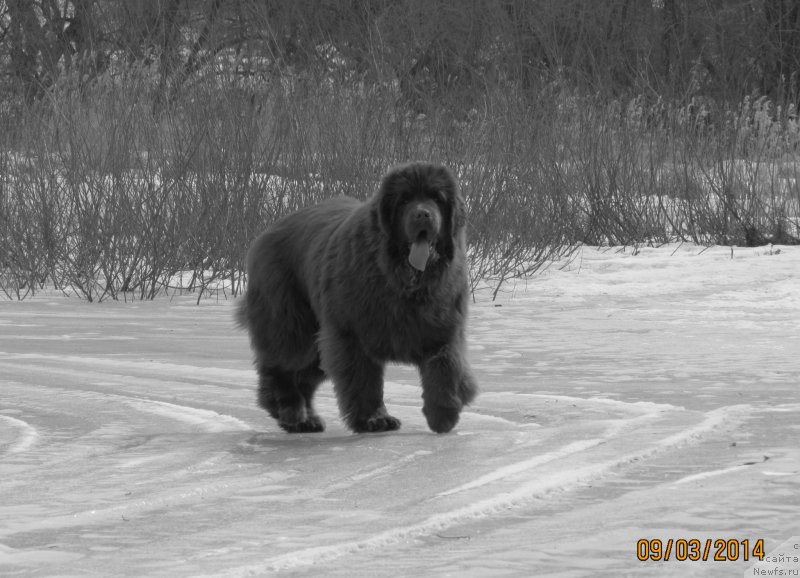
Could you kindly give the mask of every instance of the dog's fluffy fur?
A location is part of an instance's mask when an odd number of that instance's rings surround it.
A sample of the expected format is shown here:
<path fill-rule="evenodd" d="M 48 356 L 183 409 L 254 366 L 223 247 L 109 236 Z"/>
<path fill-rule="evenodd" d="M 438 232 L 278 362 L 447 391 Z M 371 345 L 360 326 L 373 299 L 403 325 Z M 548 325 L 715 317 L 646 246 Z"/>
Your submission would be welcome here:
<path fill-rule="evenodd" d="M 468 300 L 464 203 L 451 172 L 440 166 L 415 162 L 393 169 L 385 176 L 377 194 L 366 203 L 342 197 L 309 207 L 283 218 L 254 241 L 247 256 L 248 288 L 238 307 L 238 321 L 249 330 L 259 380 L 258 401 L 287 432 L 319 432 L 325 427 L 312 404 L 315 389 L 327 376 L 332 379 L 343 420 L 356 433 L 399 429 L 400 421 L 388 413 L 383 401 L 383 372 L 386 361 L 410 363 L 420 368 L 424 413 L 431 430 L 442 433 L 452 430 L 464 405 L 470 403 L 478 392 L 465 357 L 464 331 Z"/>

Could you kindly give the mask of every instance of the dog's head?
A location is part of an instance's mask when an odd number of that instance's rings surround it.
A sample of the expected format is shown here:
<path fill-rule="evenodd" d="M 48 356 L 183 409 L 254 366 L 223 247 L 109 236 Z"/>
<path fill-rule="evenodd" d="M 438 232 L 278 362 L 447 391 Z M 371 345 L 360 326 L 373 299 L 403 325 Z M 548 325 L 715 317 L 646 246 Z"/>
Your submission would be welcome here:
<path fill-rule="evenodd" d="M 382 234 L 387 242 L 387 246 L 393 258 L 406 260 L 415 270 L 422 272 L 430 265 L 441 260 L 448 262 L 453 259 L 460 234 L 465 225 L 465 206 L 455 180 L 449 170 L 442 166 L 423 163 L 412 163 L 392 169 L 384 178 L 377 196 L 377 219 Z"/>

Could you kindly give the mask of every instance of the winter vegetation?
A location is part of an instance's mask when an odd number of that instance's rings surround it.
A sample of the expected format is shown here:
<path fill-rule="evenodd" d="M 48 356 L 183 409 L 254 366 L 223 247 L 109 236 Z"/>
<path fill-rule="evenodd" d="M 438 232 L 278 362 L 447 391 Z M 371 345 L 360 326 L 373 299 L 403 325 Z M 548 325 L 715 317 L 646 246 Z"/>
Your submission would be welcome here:
<path fill-rule="evenodd" d="M 150 299 L 167 291 L 234 296 L 242 290 L 243 257 L 252 238 L 280 216 L 321 199 L 343 194 L 367 198 L 389 166 L 415 158 L 449 165 L 459 179 L 468 202 L 472 283 L 495 287 L 571 254 L 580 245 L 655 246 L 675 241 L 748 246 L 800 243 L 800 7 L 791 0 L 610 0 L 345 1 L 167 0 L 0 0 L 0 296 L 22 300 L 47 287 L 89 300 Z"/>

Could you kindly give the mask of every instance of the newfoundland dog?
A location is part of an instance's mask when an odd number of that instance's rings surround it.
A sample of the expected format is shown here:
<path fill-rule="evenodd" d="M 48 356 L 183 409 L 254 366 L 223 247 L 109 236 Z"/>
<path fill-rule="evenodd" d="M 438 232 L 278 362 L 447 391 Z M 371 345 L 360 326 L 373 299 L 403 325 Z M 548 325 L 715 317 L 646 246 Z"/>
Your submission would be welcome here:
<path fill-rule="evenodd" d="M 383 179 L 378 193 L 365 203 L 341 196 L 283 217 L 254 241 L 247 255 L 248 288 L 237 309 L 238 322 L 248 329 L 259 379 L 258 402 L 288 432 L 321 432 L 325 425 L 312 406 L 315 390 L 326 377 L 332 378 L 342 418 L 354 432 L 377 432 L 399 429 L 400 421 L 388 413 L 383 400 L 383 373 L 386 362 L 411 363 L 419 368 L 422 385 L 423 411 L 430 429 L 441 434 L 456 426 L 461 409 L 472 401 L 478 391 L 465 356 L 464 332 L 468 301 L 468 282 L 465 255 L 465 205 L 452 174 L 442 166 L 414 162 L 391 170 Z"/>

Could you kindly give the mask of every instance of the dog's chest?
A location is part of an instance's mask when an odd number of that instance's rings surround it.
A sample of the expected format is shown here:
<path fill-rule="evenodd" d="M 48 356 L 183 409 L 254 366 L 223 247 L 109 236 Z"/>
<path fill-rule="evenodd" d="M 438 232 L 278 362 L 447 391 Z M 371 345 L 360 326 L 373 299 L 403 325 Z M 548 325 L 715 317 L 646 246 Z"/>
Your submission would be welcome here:
<path fill-rule="evenodd" d="M 388 361 L 407 362 L 417 362 L 449 341 L 454 331 L 453 314 L 440 307 L 418 305 L 413 307 L 405 307 L 399 308 L 387 307 L 381 316 L 374 316 L 372 320 L 380 318 L 383 322 L 379 328 L 375 323 L 369 328 L 365 328 L 365 338 L 362 342 L 375 358 Z"/>

